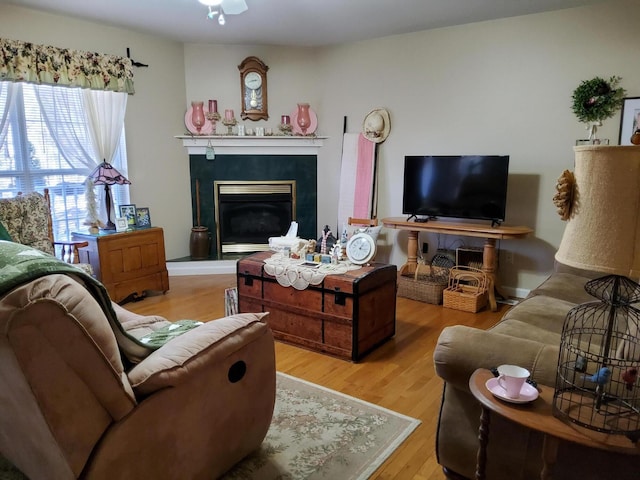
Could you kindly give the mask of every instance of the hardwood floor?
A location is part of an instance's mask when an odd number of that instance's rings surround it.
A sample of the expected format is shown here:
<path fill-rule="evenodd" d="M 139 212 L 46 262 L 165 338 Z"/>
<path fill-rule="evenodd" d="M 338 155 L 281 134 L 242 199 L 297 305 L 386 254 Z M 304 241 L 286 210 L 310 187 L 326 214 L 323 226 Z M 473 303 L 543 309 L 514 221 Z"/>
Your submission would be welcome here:
<path fill-rule="evenodd" d="M 421 420 L 422 423 L 379 469 L 371 478 L 379 480 L 390 479 L 441 480 L 445 477 L 435 455 L 435 434 L 443 382 L 435 374 L 432 357 L 435 344 L 442 329 L 448 325 L 462 324 L 484 329 L 496 323 L 509 307 L 501 304 L 497 313 L 485 310 L 475 314 L 449 309 L 398 297 L 396 314 L 396 336 L 368 355 L 359 363 L 348 362 L 281 343 L 276 342 L 276 364 L 279 371 L 310 381 Z M 224 289 L 235 286 L 235 275 L 209 275 L 170 277 L 170 292 L 147 297 L 140 302 L 126 303 L 124 307 L 137 313 L 161 315 L 170 320 L 189 319 L 208 321 L 224 316 Z"/>

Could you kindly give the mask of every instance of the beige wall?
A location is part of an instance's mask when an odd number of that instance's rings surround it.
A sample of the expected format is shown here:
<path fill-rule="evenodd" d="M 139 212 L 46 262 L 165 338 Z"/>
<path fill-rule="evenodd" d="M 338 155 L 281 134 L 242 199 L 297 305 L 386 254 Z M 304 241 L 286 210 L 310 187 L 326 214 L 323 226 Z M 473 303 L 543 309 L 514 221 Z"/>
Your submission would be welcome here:
<path fill-rule="evenodd" d="M 514 265 L 501 261 L 501 279 L 505 285 L 532 288 L 552 269 L 554 252 L 565 228 L 551 201 L 558 175 L 573 164 L 572 146 L 576 138 L 584 138 L 585 130 L 570 110 L 572 92 L 581 81 L 597 76 L 621 75 L 629 96 L 640 96 L 640 62 L 635 61 L 640 14 L 635 1 L 620 1 L 594 6 L 416 33 L 341 46 L 326 51 L 322 58 L 323 81 L 322 128 L 332 139 L 340 136 L 340 117 L 347 114 L 354 129 L 371 107 L 384 106 L 391 111 L 392 133 L 380 150 L 380 177 L 379 217 L 398 215 L 401 211 L 403 157 L 407 154 L 462 154 L 493 153 L 510 155 L 509 202 L 507 206 L 507 223 L 528 225 L 536 230 L 529 240 L 502 241 L 501 249 L 514 251 Z M 387 231 L 391 262 L 401 264 L 406 257 L 405 234 Z M 618 143 L 619 113 L 602 127 L 601 134 Z M 329 142 L 322 161 L 331 169 L 339 155 L 339 142 Z M 453 238 L 422 235 L 432 249 L 440 242 L 443 246 L 456 245 Z M 331 204 L 319 211 L 319 219 L 328 218 L 336 206 Z M 337 184 L 333 180 L 328 193 L 333 194 Z"/>
<path fill-rule="evenodd" d="M 132 201 L 152 207 L 152 221 L 165 228 L 168 258 L 187 255 L 191 213 L 189 204 L 187 155 L 172 136 L 184 133 L 183 114 L 190 100 L 218 98 L 220 108 L 240 108 L 238 64 L 248 55 L 258 56 L 270 67 L 268 75 L 270 121 L 260 123 L 275 128 L 281 114 L 290 112 L 298 101 L 309 101 L 319 115 L 319 134 L 330 136 L 320 153 L 318 225 L 335 224 L 343 115 L 348 117 L 348 131 L 359 131 L 364 116 L 374 107 L 386 107 L 391 113 L 392 131 L 388 140 L 380 146 L 380 193 L 377 211 L 380 217 L 401 215 L 403 157 L 408 154 L 507 154 L 511 156 L 507 223 L 530 225 L 536 233 L 525 241 L 503 241 L 499 246 L 514 253 L 514 264 L 501 263 L 501 277 L 504 285 L 526 289 L 534 288 L 552 268 L 554 254 L 564 229 L 551 201 L 557 176 L 573 163 L 572 144 L 586 133 L 570 111 L 571 93 L 581 81 L 597 76 L 621 75 L 629 96 L 640 96 L 640 64 L 637 60 L 637 40 L 640 17 L 636 0 L 619 0 L 600 5 L 402 35 L 322 49 L 232 46 L 188 45 L 183 46 L 149 36 L 0 5 L 0 32 L 10 38 L 122 54 L 129 45 L 135 58 L 152 65 L 149 69 L 136 69 L 136 95 L 130 98 L 127 121 Z M 406 234 L 387 230 L 380 257 L 400 265 L 406 259 Z M 482 242 L 423 235 L 420 241 L 428 241 L 432 252 L 437 246 L 455 246 L 462 242 L 478 246 Z M 619 114 L 602 126 L 601 135 L 617 143 Z"/>

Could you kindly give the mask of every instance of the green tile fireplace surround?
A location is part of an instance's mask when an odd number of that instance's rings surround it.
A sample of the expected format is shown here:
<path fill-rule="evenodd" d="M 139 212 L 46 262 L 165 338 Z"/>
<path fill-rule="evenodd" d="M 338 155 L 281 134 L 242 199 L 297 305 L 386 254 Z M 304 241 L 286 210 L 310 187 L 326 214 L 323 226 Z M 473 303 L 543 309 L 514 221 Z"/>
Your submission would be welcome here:
<path fill-rule="evenodd" d="M 197 225 L 196 216 L 196 178 L 199 182 L 200 200 L 200 224 L 209 229 L 211 236 L 210 260 L 221 260 L 222 256 L 218 249 L 216 221 L 214 181 L 283 181 L 287 182 L 295 181 L 295 219 L 298 223 L 298 235 L 302 238 L 317 238 L 317 228 L 318 182 L 317 153 L 323 142 L 323 137 L 249 137 L 227 136 L 203 137 L 179 136 L 189 155 L 193 225 Z M 206 159 L 206 147 L 211 144 L 215 150 L 215 158 L 211 160 Z"/>
<path fill-rule="evenodd" d="M 296 155 L 216 154 L 215 160 L 207 160 L 205 155 L 189 154 L 193 224 L 196 225 L 195 185 L 198 178 L 200 185 L 200 199 L 201 225 L 208 228 L 212 235 L 210 259 L 218 259 L 214 202 L 214 181 L 255 181 L 296 180 L 296 220 L 299 225 L 299 237 L 304 238 L 317 238 L 317 155 Z"/>

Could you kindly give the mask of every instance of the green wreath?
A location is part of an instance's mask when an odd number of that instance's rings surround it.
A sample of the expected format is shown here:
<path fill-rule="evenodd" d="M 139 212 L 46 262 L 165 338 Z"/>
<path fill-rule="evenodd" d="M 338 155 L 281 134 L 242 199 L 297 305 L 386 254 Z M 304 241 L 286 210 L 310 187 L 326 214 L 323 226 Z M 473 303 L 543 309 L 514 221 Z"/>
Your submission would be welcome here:
<path fill-rule="evenodd" d="M 599 122 L 611 117 L 621 108 L 626 91 L 622 88 L 616 88 L 620 82 L 621 77 L 613 76 L 607 81 L 599 77 L 584 81 L 575 89 L 572 96 L 573 100 L 572 109 L 579 120 L 586 123 L 593 122 Z"/>

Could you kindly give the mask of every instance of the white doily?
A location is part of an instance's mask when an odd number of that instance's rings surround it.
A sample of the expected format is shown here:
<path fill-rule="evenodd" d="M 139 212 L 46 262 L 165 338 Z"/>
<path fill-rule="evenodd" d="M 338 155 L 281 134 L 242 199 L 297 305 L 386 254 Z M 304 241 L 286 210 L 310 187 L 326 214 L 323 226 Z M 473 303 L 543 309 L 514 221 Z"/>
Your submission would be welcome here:
<path fill-rule="evenodd" d="M 301 259 L 293 259 L 285 256 L 279 253 L 276 253 L 264 261 L 264 269 L 266 273 L 275 277 L 278 283 L 282 286 L 287 287 L 291 286 L 299 290 L 304 290 L 310 285 L 319 285 L 327 275 L 334 274 L 343 274 L 350 270 L 360 269 L 360 266 L 344 262 L 336 264 L 321 264 L 315 267 L 304 266 L 305 260 Z"/>

